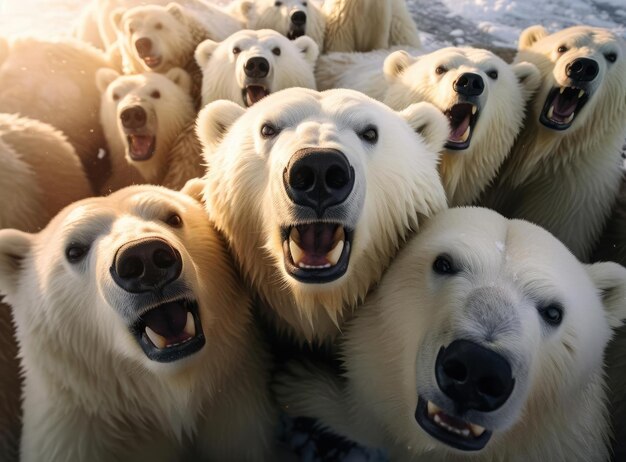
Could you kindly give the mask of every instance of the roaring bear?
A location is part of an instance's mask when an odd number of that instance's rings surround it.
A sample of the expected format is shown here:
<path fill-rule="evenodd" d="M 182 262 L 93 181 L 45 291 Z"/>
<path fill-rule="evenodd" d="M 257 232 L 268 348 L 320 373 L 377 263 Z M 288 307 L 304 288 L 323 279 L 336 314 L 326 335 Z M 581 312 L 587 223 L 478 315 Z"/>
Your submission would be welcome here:
<path fill-rule="evenodd" d="M 450 208 L 427 222 L 422 231 L 401 250 L 381 281 L 345 329 L 341 342 L 341 355 L 344 359 L 345 377 L 339 378 L 307 364 L 294 363 L 275 379 L 278 402 L 289 414 L 319 418 L 320 423 L 347 437 L 367 445 L 387 447 L 393 461 L 417 460 L 463 462 L 526 461 L 582 462 L 608 460 L 609 427 L 603 366 L 603 353 L 614 329 L 626 318 L 626 269 L 614 263 L 581 264 L 564 245 L 542 228 L 524 221 L 508 220 L 491 210 L 475 208 Z"/>
<path fill-rule="evenodd" d="M 104 197 L 86 199 L 66 207 L 37 235 L 10 229 L 0 230 L 0 291 L 13 309 L 25 380 L 23 408 L 24 412 L 21 457 L 23 462 L 70 461 L 173 461 L 188 457 L 192 460 L 270 461 L 275 415 L 268 391 L 269 369 L 263 346 L 255 333 L 250 313 L 250 299 L 238 278 L 222 238 L 217 233 L 197 197 L 155 186 L 133 186 Z"/>
<path fill-rule="evenodd" d="M 398 113 L 360 93 L 348 90 L 333 90 L 320 93 L 309 89 L 291 88 L 269 96 L 247 109 L 229 101 L 217 101 L 206 106 L 199 114 L 197 124 L 208 168 L 204 197 L 208 211 L 228 240 L 243 273 L 268 307 L 262 312 L 280 329 L 284 329 L 299 341 L 324 341 L 332 339 L 357 304 L 377 281 L 402 242 L 418 229 L 422 220 L 446 207 L 445 195 L 437 170 L 438 155 L 448 135 L 447 119 L 434 107 L 426 102 L 413 105 Z"/>

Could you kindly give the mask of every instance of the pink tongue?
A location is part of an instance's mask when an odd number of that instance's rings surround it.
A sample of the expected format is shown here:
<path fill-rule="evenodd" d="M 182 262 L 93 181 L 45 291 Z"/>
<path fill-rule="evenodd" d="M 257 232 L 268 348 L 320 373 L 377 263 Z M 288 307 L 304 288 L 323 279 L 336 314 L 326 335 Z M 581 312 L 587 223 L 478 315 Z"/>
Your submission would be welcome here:
<path fill-rule="evenodd" d="M 470 123 L 470 116 L 468 113 L 465 117 L 457 127 L 452 129 L 449 139 L 452 141 L 461 141 L 461 138 L 467 129 Z"/>
<path fill-rule="evenodd" d="M 189 338 L 189 335 L 183 332 L 187 321 L 187 310 L 183 304 L 179 302 L 172 302 L 161 306 L 146 313 L 141 317 L 146 326 L 167 340 L 167 344 L 179 343 Z"/>
<path fill-rule="evenodd" d="M 328 263 L 326 256 L 332 249 L 333 237 L 338 225 L 330 224 L 321 224 L 302 225 L 297 227 L 300 237 L 299 247 L 304 251 L 304 257 L 300 262 L 312 266 L 322 266 Z"/>
<path fill-rule="evenodd" d="M 152 144 L 153 138 L 152 136 L 136 135 L 130 135 L 130 147 L 131 153 L 139 157 L 146 157 L 149 155 Z"/>
<path fill-rule="evenodd" d="M 553 114 L 561 118 L 565 119 L 569 117 L 575 110 L 578 102 L 576 96 L 569 98 L 564 96 L 570 92 L 568 90 L 563 94 L 559 94 L 555 97 L 553 102 L 554 110 Z"/>
<path fill-rule="evenodd" d="M 247 87 L 246 90 L 249 105 L 252 105 L 259 101 L 266 96 L 266 90 L 260 86 L 256 86 L 252 85 Z"/>

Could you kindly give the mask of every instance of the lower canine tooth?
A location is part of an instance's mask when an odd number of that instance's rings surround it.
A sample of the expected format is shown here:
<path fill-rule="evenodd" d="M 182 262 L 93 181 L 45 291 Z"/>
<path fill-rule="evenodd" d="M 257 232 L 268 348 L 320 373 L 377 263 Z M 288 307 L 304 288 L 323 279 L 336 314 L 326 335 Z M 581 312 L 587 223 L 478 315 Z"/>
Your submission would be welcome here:
<path fill-rule="evenodd" d="M 329 261 L 332 266 L 336 265 L 343 251 L 344 246 L 344 242 L 343 240 L 338 242 L 335 246 L 326 256 L 327 260 Z"/>
<path fill-rule="evenodd" d="M 576 113 L 572 113 L 565 121 L 565 123 L 571 123 L 573 121 L 575 114 Z"/>
<path fill-rule="evenodd" d="M 289 241 L 289 249 L 292 257 L 293 263 L 297 266 L 300 261 L 302 260 L 304 253 L 302 250 L 295 241 L 290 238 Z"/>
<path fill-rule="evenodd" d="M 551 119 L 553 117 L 554 111 L 554 106 L 551 106 L 548 112 L 547 117 L 549 119 Z"/>
<path fill-rule="evenodd" d="M 195 324 L 193 316 L 191 312 L 187 312 L 187 321 L 185 326 L 184 331 L 187 334 L 191 337 L 194 337 L 196 334 Z"/>
<path fill-rule="evenodd" d="M 563 94 L 565 89 L 565 87 L 561 87 L 560 90 L 560 94 Z"/>
<path fill-rule="evenodd" d="M 582 98 L 583 97 L 585 93 L 584 90 L 580 90 L 578 96 L 578 98 Z"/>
<path fill-rule="evenodd" d="M 468 126 L 466 130 L 462 136 L 461 137 L 461 141 L 464 142 L 468 139 L 470 134 L 471 128 Z"/>
<path fill-rule="evenodd" d="M 475 437 L 479 437 L 480 436 L 485 432 L 485 428 L 478 425 L 473 424 L 469 423 L 472 433 Z"/>
<path fill-rule="evenodd" d="M 476 106 L 472 106 L 472 115 L 475 115 L 477 111 L 477 107 Z"/>
<path fill-rule="evenodd" d="M 145 332 L 151 341 L 157 348 L 161 349 L 165 347 L 167 343 L 165 338 L 161 336 L 148 327 L 146 327 Z"/>

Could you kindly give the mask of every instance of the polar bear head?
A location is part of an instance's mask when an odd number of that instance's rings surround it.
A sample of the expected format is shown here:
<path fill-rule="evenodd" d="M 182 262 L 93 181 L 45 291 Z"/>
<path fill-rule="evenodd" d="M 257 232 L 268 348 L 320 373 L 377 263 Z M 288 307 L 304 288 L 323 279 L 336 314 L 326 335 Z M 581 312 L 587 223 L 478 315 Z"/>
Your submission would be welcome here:
<path fill-rule="evenodd" d="M 411 102 L 427 101 L 438 107 L 448 118 L 450 130 L 441 166 L 442 179 L 452 205 L 469 204 L 475 201 L 480 193 L 489 183 L 508 154 L 523 125 L 526 101 L 538 87 L 540 82 L 539 70 L 533 65 L 525 62 L 509 65 L 490 51 L 465 47 L 456 48 L 451 47 L 413 58 L 404 51 L 397 51 L 388 56 L 384 64 L 384 72 L 389 85 L 384 101 L 394 109 L 401 109 Z"/>
<path fill-rule="evenodd" d="M 519 41 L 519 51 L 515 61 L 526 61 L 534 63 L 540 70 L 542 81 L 541 87 L 533 101 L 532 112 L 527 123 L 543 127 L 553 135 L 575 133 L 582 129 L 592 132 L 605 131 L 607 127 L 623 126 L 626 118 L 626 48 L 624 41 L 606 29 L 583 26 L 571 27 L 550 35 L 542 26 L 533 26 L 522 32 Z"/>
<path fill-rule="evenodd" d="M 110 69 L 100 69 L 96 75 L 97 86 L 102 94 L 100 111 L 101 121 L 112 156 L 118 158 L 125 157 L 128 162 L 139 170 L 146 181 L 157 182 L 168 167 L 167 162 L 170 150 L 176 138 L 195 117 L 194 105 L 190 95 L 191 79 L 185 71 L 179 68 L 173 68 L 164 74 L 150 73 L 131 75 L 121 75 Z"/>
<path fill-rule="evenodd" d="M 626 269 L 614 263 L 582 264 L 550 233 L 525 221 L 508 220 L 488 209 L 460 208 L 446 210 L 428 222 L 419 235 L 405 247 L 392 264 L 378 288 L 360 312 L 363 318 L 354 321 L 345 352 L 349 373 L 358 391 L 354 402 L 366 403 L 396 441 L 416 453 L 428 453 L 432 460 L 449 460 L 460 453 L 484 453 L 482 460 L 536 460 L 601 460 L 606 453 L 607 417 L 604 406 L 603 352 L 615 328 L 626 318 Z"/>
<path fill-rule="evenodd" d="M 352 307 L 378 278 L 401 242 L 426 217 L 445 207 L 445 196 L 436 169 L 438 154 L 447 135 L 447 122 L 440 112 L 427 103 L 413 105 L 398 114 L 379 102 L 351 90 L 334 90 L 320 93 L 312 90 L 292 88 L 272 95 L 246 110 L 231 102 L 217 101 L 205 107 L 198 117 L 198 134 L 205 147 L 205 158 L 209 166 L 206 178 L 205 200 L 220 229 L 225 233 L 244 272 L 280 317 L 307 338 L 327 338 L 335 334 L 344 307 Z"/>
<path fill-rule="evenodd" d="M 111 20 L 117 30 L 118 42 L 129 74 L 149 71 L 163 73 L 174 67 L 186 67 L 198 42 L 198 36 L 197 25 L 182 6 L 176 3 L 171 3 L 165 6 L 155 5 L 138 6 L 126 10 L 122 9 L 114 11 L 111 16 Z"/>
<path fill-rule="evenodd" d="M 293 87 L 315 88 L 314 68 L 319 52 L 318 46 L 311 38 L 304 36 L 291 41 L 274 30 L 244 30 L 234 34 L 222 42 L 206 40 L 197 47 L 195 54 L 196 60 L 203 72 L 202 101 L 203 106 L 218 99 L 228 99 L 246 107 L 250 106 L 266 96 L 282 89 Z"/>

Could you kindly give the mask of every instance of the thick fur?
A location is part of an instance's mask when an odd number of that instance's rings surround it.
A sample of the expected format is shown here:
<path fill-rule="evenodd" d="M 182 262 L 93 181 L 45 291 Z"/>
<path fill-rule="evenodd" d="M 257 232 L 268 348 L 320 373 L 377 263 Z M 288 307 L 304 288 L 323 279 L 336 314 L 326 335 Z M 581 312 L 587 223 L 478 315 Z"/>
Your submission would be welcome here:
<path fill-rule="evenodd" d="M 620 151 L 626 129 L 626 47 L 623 41 L 607 30 L 582 26 L 569 28 L 550 35 L 540 26 L 533 26 L 522 33 L 516 62 L 528 61 L 539 67 L 542 79 L 541 87 L 530 104 L 525 125 L 507 161 L 503 167 L 494 188 L 487 194 L 483 203 L 509 217 L 527 219 L 547 229 L 568 246 L 579 259 L 587 260 L 604 226 L 618 194 L 620 185 Z M 593 94 L 567 130 L 559 131 L 548 128 L 540 123 L 540 116 L 548 94 L 555 86 L 571 85 L 566 75 L 566 65 L 580 56 L 595 60 L 599 67 L 599 73 L 592 82 Z M 617 56 L 616 62 L 609 62 L 604 55 L 614 51 Z M 568 47 L 562 54 L 557 50 L 562 46 Z"/>
<path fill-rule="evenodd" d="M 304 89 L 288 89 L 269 96 L 245 111 L 234 103 L 218 101 L 206 106 L 198 116 L 198 132 L 204 146 L 204 153 L 208 167 L 204 196 L 208 211 L 227 238 L 243 272 L 268 307 L 267 314 L 278 326 L 292 333 L 297 340 L 324 341 L 332 339 L 357 304 L 377 281 L 400 245 L 409 235 L 417 231 L 423 219 L 446 207 L 445 195 L 436 170 L 438 155 L 447 133 L 447 123 L 442 114 L 427 102 L 414 105 L 399 113 L 359 93 L 348 90 L 320 92 Z M 281 228 L 297 225 L 307 216 L 305 223 L 316 222 L 311 208 L 298 206 L 289 199 L 283 185 L 283 173 L 293 154 L 303 148 L 331 148 L 341 151 L 354 169 L 355 185 L 347 198 L 329 212 L 338 214 L 329 219 L 354 230 L 348 266 L 344 275 L 330 283 L 310 284 L 298 282 L 285 268 Z M 356 135 L 370 125 L 378 128 L 378 141 L 371 146 Z M 266 139 L 260 133 L 263 123 L 274 124 L 277 132 L 275 137 Z"/>
<path fill-rule="evenodd" d="M 203 72 L 202 93 L 202 106 L 219 99 L 227 99 L 244 106 L 248 105 L 245 95 L 245 88 L 247 84 L 259 82 L 251 82 L 244 72 L 244 66 L 250 58 L 265 58 L 269 64 L 268 76 L 260 80 L 270 93 L 292 87 L 315 88 L 314 68 L 319 52 L 318 46 L 311 38 L 304 36 L 291 41 L 276 31 L 267 29 L 257 31 L 246 30 L 235 33 L 223 42 L 208 40 L 200 44 L 195 52 L 196 60 Z M 238 49 L 237 54 L 232 51 Z"/>
<path fill-rule="evenodd" d="M 110 166 L 106 153 L 106 144 L 99 120 L 100 95 L 95 83 L 95 73 L 99 68 L 111 66 L 108 58 L 98 50 L 78 40 L 46 41 L 33 38 L 21 38 L 8 43 L 0 37 L 0 70 L 0 113 L 15 113 L 47 123 L 62 131 L 77 152 L 88 176 L 96 190 L 109 175 Z"/>
<path fill-rule="evenodd" d="M 550 460 L 562 462 L 607 461 L 609 429 L 602 355 L 612 332 L 626 315 L 624 300 L 626 269 L 611 262 L 589 266 L 582 265 L 558 240 L 542 229 L 525 221 L 508 220 L 488 209 L 458 208 L 439 213 L 398 255 L 380 283 L 345 330 L 341 348 L 346 370 L 344 382 L 327 373 L 297 363 L 276 378 L 278 401 L 289 414 L 319 418 L 323 425 L 365 444 L 388 447 L 392 460 L 510 462 Z M 493 435 L 482 450 L 466 453 L 452 448 L 426 433 L 415 419 L 418 397 L 432 401 L 447 413 L 456 413 L 454 403 L 440 390 L 435 377 L 435 364 L 439 349 L 458 339 L 470 340 L 499 353 L 510 364 L 515 383 L 510 397 L 493 412 L 467 411 L 460 418 L 491 430 Z M 561 324 L 549 325 L 540 314 L 540 307 L 557 302 L 564 308 Z M 458 274 L 437 274 L 432 263 L 441 255 L 447 255 Z"/>
<path fill-rule="evenodd" d="M 13 309 L 25 377 L 24 400 L 24 427 L 21 448 L 21 461 L 43 461 L 180 460 L 183 454 L 196 454 L 192 460 L 268 460 L 275 417 L 267 393 L 267 361 L 251 325 L 250 300 L 235 273 L 225 246 L 198 201 L 186 195 L 155 186 L 135 186 L 102 198 L 86 199 L 63 210 L 41 233 L 33 235 L 13 230 L 0 230 L 0 289 Z M 161 363 L 149 360 L 128 328 L 143 305 L 114 283 L 109 269 L 119 247 L 128 242 L 147 237 L 160 237 L 179 251 L 184 264 L 179 278 L 189 295 L 197 300 L 206 344 L 199 352 L 173 363 Z M 88 256 L 73 264 L 66 259 L 67 243 L 86 245 Z M 174 228 L 165 222 L 176 212 L 182 219 L 182 224 Z"/>
<path fill-rule="evenodd" d="M 405 0 L 366 0 L 362 1 L 340 0 L 325 0 L 322 10 L 326 18 L 326 28 L 324 44 L 324 52 L 343 51 L 353 51 L 364 52 L 379 49 L 384 49 L 397 45 L 420 48 L 421 44 L 417 28 L 407 8 Z"/>
<path fill-rule="evenodd" d="M 189 93 L 191 84 L 190 76 L 181 68 L 173 68 L 165 74 L 149 73 L 127 76 L 121 76 L 114 71 L 107 69 L 98 72 L 96 79 L 99 88 L 102 93 L 101 112 L 101 121 L 111 153 L 112 171 L 111 180 L 105 185 L 104 192 L 114 191 L 134 183 L 145 183 L 161 185 L 178 190 L 190 179 L 201 176 L 205 173 L 202 165 L 201 146 L 195 134 L 195 116 L 194 105 Z M 135 160 L 131 157 L 128 136 L 129 131 L 123 127 L 121 115 L 126 108 L 139 106 L 147 113 L 146 125 L 138 130 L 143 134 L 155 137 L 155 152 L 149 160 Z"/>

